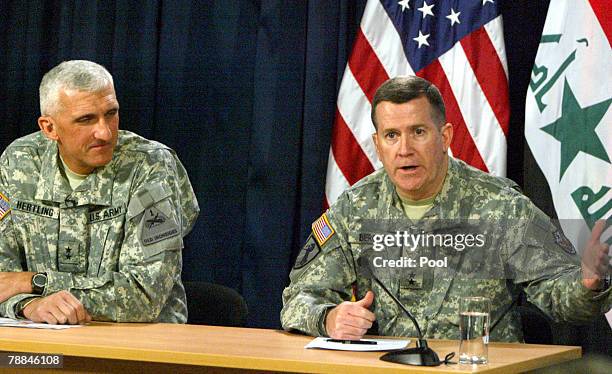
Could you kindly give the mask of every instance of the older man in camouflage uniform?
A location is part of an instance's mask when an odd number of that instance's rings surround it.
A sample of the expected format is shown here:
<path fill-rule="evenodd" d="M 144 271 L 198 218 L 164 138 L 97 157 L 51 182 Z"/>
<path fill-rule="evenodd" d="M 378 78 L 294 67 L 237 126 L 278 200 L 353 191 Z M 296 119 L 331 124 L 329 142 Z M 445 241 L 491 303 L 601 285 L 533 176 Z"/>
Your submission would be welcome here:
<path fill-rule="evenodd" d="M 459 299 L 465 296 L 485 296 L 493 300 L 491 318 L 497 325 L 491 332 L 491 340 L 520 341 L 523 337 L 518 313 L 511 309 L 520 293 L 524 291 L 529 300 L 557 321 L 585 321 L 600 313 L 603 302 L 610 293 L 601 282 L 608 266 L 607 246 L 600 243 L 599 237 L 604 228 L 599 222 L 587 246 L 582 267 L 574 249 L 546 215 L 515 189 L 516 185 L 511 180 L 490 176 L 446 155 L 453 136 L 452 124 L 445 123 L 444 103 L 438 90 L 427 81 L 417 77 L 390 79 L 378 89 L 372 104 L 372 120 L 377 130 L 373 137 L 378 155 L 384 166 L 343 193 L 335 204 L 313 224 L 313 230 L 290 275 L 291 283 L 283 292 L 282 326 L 288 330 L 298 330 L 313 335 L 344 339 L 360 339 L 377 320 L 380 335 L 416 336 L 417 332 L 411 321 L 378 285 L 360 274 L 360 258 L 365 256 L 372 269 L 372 255 L 378 253 L 389 259 L 407 258 L 417 265 L 406 269 L 393 268 L 375 269 L 386 285 L 414 315 L 426 337 L 459 339 Z M 483 250 L 468 248 L 461 251 L 429 243 L 408 252 L 405 247 L 389 248 L 381 252 L 372 252 L 372 228 L 384 231 L 385 226 L 401 227 L 410 234 L 475 230 L 485 235 L 487 244 Z M 423 265 L 415 259 L 424 255 L 447 267 Z"/>
<path fill-rule="evenodd" d="M 183 238 L 191 229 L 199 212 L 197 201 L 185 170 L 174 152 L 164 145 L 118 129 L 119 111 L 112 76 L 100 65 L 87 61 L 68 61 L 58 65 L 44 76 L 40 88 L 41 116 L 38 121 L 40 131 L 14 141 L 0 157 L 0 276 L 0 315 L 6 317 L 24 317 L 38 322 L 76 324 L 96 320 L 127 322 L 186 322 L 187 312 L 185 293 L 181 280 Z"/>

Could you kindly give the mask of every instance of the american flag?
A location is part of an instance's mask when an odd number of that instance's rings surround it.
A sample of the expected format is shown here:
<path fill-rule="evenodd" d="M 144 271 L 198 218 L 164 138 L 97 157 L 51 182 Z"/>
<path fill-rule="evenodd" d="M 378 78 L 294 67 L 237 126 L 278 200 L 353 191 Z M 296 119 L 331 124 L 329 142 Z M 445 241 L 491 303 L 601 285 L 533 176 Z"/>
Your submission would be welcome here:
<path fill-rule="evenodd" d="M 312 224 L 312 231 L 316 239 L 320 246 L 321 246 L 333 235 L 335 231 L 333 229 L 329 224 L 326 214 L 324 214 Z"/>
<path fill-rule="evenodd" d="M 344 73 L 338 97 L 326 178 L 326 205 L 332 204 L 346 188 L 382 166 L 377 157 L 371 136 L 375 130 L 370 118 L 371 102 L 377 88 L 388 78 L 403 75 L 417 75 L 430 81 L 440 89 L 445 101 L 448 121 L 454 125 L 454 138 L 450 148 L 453 155 L 484 171 L 503 176 L 506 170 L 506 138 L 508 131 L 509 106 L 508 101 L 508 76 L 499 0 L 368 0 L 354 46 Z"/>
<path fill-rule="evenodd" d="M 4 194 L 0 193 L 0 219 L 4 218 L 4 216 L 9 213 L 11 209 L 10 204 L 8 199 Z"/>

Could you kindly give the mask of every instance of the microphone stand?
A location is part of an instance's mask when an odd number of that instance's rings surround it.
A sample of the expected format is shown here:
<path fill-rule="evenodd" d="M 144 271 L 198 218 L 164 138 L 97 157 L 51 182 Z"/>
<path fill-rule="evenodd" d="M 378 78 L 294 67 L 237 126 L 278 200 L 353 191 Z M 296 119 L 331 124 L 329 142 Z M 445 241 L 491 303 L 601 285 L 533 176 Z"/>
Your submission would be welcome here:
<path fill-rule="evenodd" d="M 383 283 L 376 277 L 363 256 L 359 262 L 367 273 L 393 300 L 404 312 L 412 322 L 416 328 L 418 335 L 418 339 L 416 343 L 416 347 L 387 353 L 379 359 L 389 362 L 419 366 L 438 366 L 442 364 L 436 352 L 428 347 L 427 340 L 423 338 L 423 335 L 418 323 L 414 317 L 395 295 L 389 291 Z"/>
<path fill-rule="evenodd" d="M 373 280 L 385 291 L 406 314 L 416 327 L 418 335 L 418 339 L 416 343 L 416 347 L 387 353 L 380 358 L 381 360 L 389 362 L 404 364 L 419 366 L 439 366 L 441 363 L 436 352 L 429 348 L 426 339 L 424 339 L 420 328 L 416 320 L 412 315 L 397 298 L 397 297 L 388 290 L 377 277 L 373 276 Z"/>

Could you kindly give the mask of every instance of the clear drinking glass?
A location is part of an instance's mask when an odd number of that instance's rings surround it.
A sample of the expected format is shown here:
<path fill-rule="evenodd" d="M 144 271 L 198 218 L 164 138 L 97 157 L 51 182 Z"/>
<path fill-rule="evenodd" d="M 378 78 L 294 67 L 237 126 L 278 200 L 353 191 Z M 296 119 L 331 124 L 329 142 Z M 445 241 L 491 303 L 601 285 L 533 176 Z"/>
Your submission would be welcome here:
<path fill-rule="evenodd" d="M 460 299 L 459 311 L 460 323 L 460 334 L 459 363 L 464 364 L 486 364 L 488 361 L 488 347 L 489 335 L 490 313 L 490 300 L 485 297 L 465 297 Z"/>

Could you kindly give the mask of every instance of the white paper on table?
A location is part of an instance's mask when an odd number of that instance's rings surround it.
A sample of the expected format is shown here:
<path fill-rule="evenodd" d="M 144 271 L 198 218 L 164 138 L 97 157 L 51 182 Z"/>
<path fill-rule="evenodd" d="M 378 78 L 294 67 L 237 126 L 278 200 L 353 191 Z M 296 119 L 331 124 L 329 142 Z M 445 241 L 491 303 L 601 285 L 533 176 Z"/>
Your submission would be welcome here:
<path fill-rule="evenodd" d="M 605 315 L 607 320 L 609 324 L 611 329 L 612 329 L 612 309 L 610 309 Z"/>
<path fill-rule="evenodd" d="M 404 349 L 410 344 L 410 340 L 384 339 L 362 339 L 359 341 L 369 341 L 376 342 L 376 344 L 349 344 L 333 342 L 328 342 L 329 338 L 317 337 L 306 345 L 304 348 L 309 349 L 326 349 L 331 350 L 354 351 L 388 351 Z"/>
<path fill-rule="evenodd" d="M 5 318 L 0 317 L 0 327 L 18 327 L 23 328 L 46 329 L 59 330 L 77 327 L 81 327 L 84 325 L 57 325 L 41 323 L 36 323 L 32 321 L 28 320 L 15 319 Z"/>

